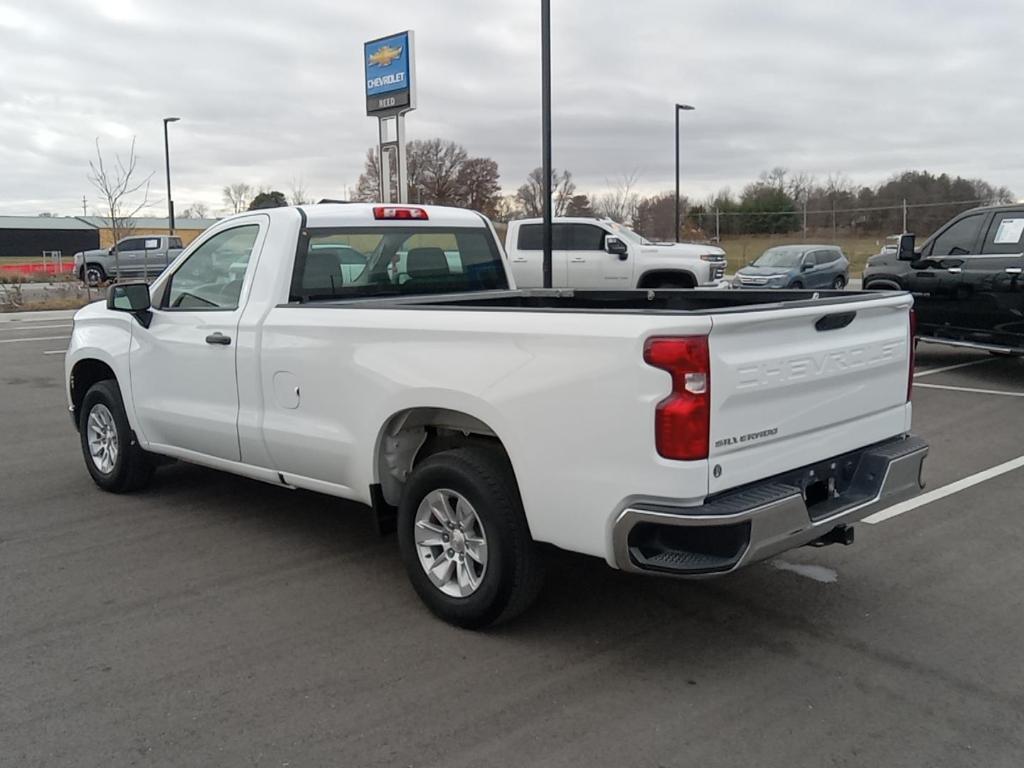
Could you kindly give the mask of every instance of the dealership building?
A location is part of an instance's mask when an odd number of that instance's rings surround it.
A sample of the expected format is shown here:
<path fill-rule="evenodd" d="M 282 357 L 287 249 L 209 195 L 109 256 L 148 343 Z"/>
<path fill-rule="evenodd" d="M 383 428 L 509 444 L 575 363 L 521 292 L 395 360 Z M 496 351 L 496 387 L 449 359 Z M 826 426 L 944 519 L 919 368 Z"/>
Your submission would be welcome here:
<path fill-rule="evenodd" d="M 107 218 L 90 216 L 0 216 L 0 257 L 41 257 L 44 252 L 58 251 L 66 258 L 79 251 L 100 248 L 110 248 L 113 244 L 113 234 Z M 139 217 L 132 220 L 130 231 L 123 231 L 120 236 L 137 235 L 169 235 L 168 219 L 164 218 Z M 215 223 L 218 219 L 175 219 L 175 235 L 180 237 L 186 245 L 208 227 Z"/>

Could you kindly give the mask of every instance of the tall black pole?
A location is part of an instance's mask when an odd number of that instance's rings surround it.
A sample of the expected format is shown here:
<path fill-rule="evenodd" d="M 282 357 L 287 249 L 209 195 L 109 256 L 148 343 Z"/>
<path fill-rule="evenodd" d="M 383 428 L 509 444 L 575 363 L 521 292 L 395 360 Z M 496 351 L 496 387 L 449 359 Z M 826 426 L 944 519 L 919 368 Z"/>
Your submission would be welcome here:
<path fill-rule="evenodd" d="M 679 243 L 680 237 L 680 123 L 679 114 L 681 110 L 685 110 L 690 111 L 696 108 L 687 104 L 675 104 L 675 111 L 675 217 L 674 229 L 675 233 L 675 242 Z"/>
<path fill-rule="evenodd" d="M 679 124 L 679 105 L 676 105 L 675 112 L 675 182 L 674 215 L 674 226 L 675 242 L 678 243 L 680 239 L 679 226 L 680 202 L 680 147 Z"/>
<path fill-rule="evenodd" d="M 550 0 L 541 0 L 542 72 L 542 127 L 543 221 L 543 288 L 552 288 L 552 255 L 553 243 L 552 220 L 552 163 L 551 140 L 551 75 L 550 52 Z"/>
<path fill-rule="evenodd" d="M 171 193 L 171 187 L 169 157 L 168 123 L 177 121 L 181 118 L 175 117 L 163 119 L 164 136 L 165 144 L 165 163 L 167 190 L 168 214 L 169 234 L 173 236 L 175 229 L 174 208 Z"/>

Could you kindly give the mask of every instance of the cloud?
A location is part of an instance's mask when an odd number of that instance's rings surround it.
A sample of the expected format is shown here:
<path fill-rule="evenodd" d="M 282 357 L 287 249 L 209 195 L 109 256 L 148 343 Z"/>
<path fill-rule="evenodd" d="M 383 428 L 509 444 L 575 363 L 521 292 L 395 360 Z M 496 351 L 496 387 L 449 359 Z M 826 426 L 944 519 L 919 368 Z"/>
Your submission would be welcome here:
<path fill-rule="evenodd" d="M 112 153 L 136 135 L 140 169 L 154 172 L 155 212 L 163 205 L 163 116 L 181 116 L 170 128 L 174 196 L 179 209 L 199 200 L 220 208 L 220 188 L 236 180 L 283 189 L 300 176 L 314 196 L 339 196 L 356 181 L 377 127 L 363 110 L 361 42 L 405 28 L 416 29 L 420 108 L 407 118 L 408 138 L 447 137 L 499 162 L 504 187 L 514 189 L 540 159 L 538 4 L 513 0 L 422 3 L 407 0 L 361 5 L 323 0 L 293 4 L 252 0 L 241 13 L 234 2 L 181 0 L 174 3 L 39 1 L 16 10 L 0 5 L 0 136 L 0 213 L 80 212 L 82 195 L 96 202 L 85 178 L 97 136 Z M 778 165 L 820 174 L 841 170 L 859 183 L 875 183 L 906 168 L 921 168 L 977 176 L 1023 193 L 1024 159 L 1007 145 L 1024 127 L 1024 111 L 1015 76 L 1024 5 L 980 0 L 965 14 L 962 5 L 940 0 L 926 6 L 911 0 L 754 3 L 580 0 L 553 4 L 554 156 L 556 167 L 573 170 L 580 190 L 595 191 L 623 173 L 636 170 L 646 192 L 673 187 L 673 102 L 693 103 L 697 109 L 682 116 L 683 191 L 699 195 L 724 186 L 738 187 L 764 169 Z"/>

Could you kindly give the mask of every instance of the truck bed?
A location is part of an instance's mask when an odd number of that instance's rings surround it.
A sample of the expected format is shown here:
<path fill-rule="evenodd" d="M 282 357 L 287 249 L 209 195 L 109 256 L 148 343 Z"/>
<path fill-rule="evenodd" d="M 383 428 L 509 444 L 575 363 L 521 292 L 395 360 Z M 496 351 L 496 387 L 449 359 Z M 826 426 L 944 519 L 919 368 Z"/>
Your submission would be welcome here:
<path fill-rule="evenodd" d="M 831 307 L 873 300 L 887 294 L 877 291 L 788 290 L 730 290 L 708 289 L 685 290 L 647 289 L 609 291 L 564 289 L 528 289 L 519 290 L 427 295 L 403 295 L 397 292 L 394 296 L 316 301 L 317 307 L 372 308 L 402 309 L 517 310 L 552 312 L 691 314 L 766 311 L 789 307 L 805 307 L 825 302 Z"/>

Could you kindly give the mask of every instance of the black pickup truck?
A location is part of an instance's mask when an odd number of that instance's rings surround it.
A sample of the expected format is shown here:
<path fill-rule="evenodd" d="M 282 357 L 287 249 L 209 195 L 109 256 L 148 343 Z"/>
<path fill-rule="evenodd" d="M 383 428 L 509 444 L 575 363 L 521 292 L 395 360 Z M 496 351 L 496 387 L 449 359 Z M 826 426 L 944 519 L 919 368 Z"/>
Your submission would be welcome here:
<path fill-rule="evenodd" d="M 1024 354 L 1024 204 L 978 208 L 959 214 L 936 231 L 918 248 L 914 248 L 914 235 L 902 235 L 897 252 L 879 254 L 869 259 L 863 275 L 863 289 L 904 290 L 914 293 L 918 338 L 923 340 L 985 349 L 998 354 Z"/>

